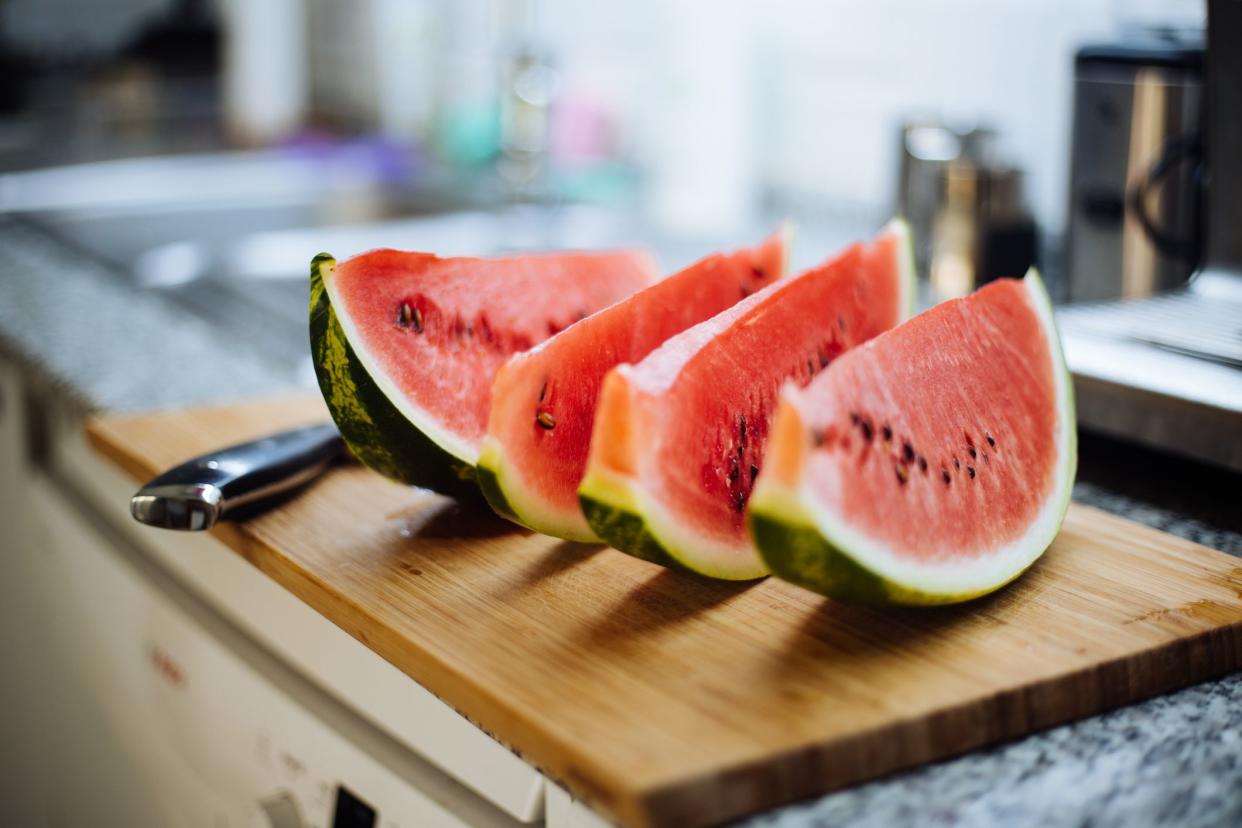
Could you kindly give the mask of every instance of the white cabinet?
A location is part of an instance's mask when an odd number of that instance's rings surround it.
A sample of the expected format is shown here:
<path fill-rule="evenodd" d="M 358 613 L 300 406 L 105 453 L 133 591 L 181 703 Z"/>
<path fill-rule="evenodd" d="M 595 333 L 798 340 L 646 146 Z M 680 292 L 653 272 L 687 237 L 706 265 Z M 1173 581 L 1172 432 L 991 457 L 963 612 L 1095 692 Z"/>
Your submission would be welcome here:
<path fill-rule="evenodd" d="M 69 417 L 62 423 L 53 418 L 51 467 L 57 478 L 74 480 L 85 503 L 79 507 L 96 513 L 121 546 L 130 547 L 133 556 L 180 587 L 179 603 L 197 602 L 231 631 L 229 647 L 264 650 L 283 671 L 331 702 L 319 715 L 352 718 L 351 731 L 377 733 L 393 744 L 394 757 L 408 756 L 408 762 L 425 764 L 454 789 L 473 795 L 517 824 L 543 821 L 543 776 L 445 704 L 207 534 L 177 533 L 140 526 L 129 518 L 126 502 L 136 485 L 100 459 L 83 442 L 80 425 Z"/>
<path fill-rule="evenodd" d="M 331 827 L 342 802 L 365 823 L 372 813 L 377 827 L 546 825 L 550 828 L 599 828 L 603 822 L 478 728 L 207 535 L 171 533 L 138 526 L 126 511 L 135 484 L 86 447 L 79 413 L 67 407 L 44 405 L 39 415 L 48 450 L 37 464 L 28 463 L 20 376 L 0 362 L 0 493 L 3 497 L 0 570 L 0 663 L 21 666 L 0 683 L 5 709 L 0 758 L 18 773 L 2 775 L 0 795 L 15 825 Z"/>
<path fill-rule="evenodd" d="M 58 667 L 56 679 L 42 690 L 48 708 L 51 761 L 74 795 L 59 798 L 50 809 L 53 823 L 68 825 L 182 825 L 215 828 L 279 823 L 331 827 L 339 798 L 377 813 L 376 826 L 508 826 L 516 822 L 442 773 L 369 728 L 257 646 L 199 609 L 177 584 L 136 555 L 114 547 L 85 521 L 63 519 L 76 507 L 41 474 L 33 481 L 33 517 L 45 555 L 41 601 L 58 601 L 58 611 L 48 619 L 49 657 Z"/>
<path fill-rule="evenodd" d="M 34 553 L 28 535 L 28 473 L 24 391 L 18 369 L 0 357 L 0 664 L 3 671 L 0 685 L 0 769 L 0 803 L 4 803 L 6 825 L 44 825 L 43 770 L 46 764 L 45 747 L 42 737 L 42 705 L 37 702 L 36 689 L 43 664 L 41 649 L 43 632 L 37 620 L 42 616 L 30 587 Z"/>

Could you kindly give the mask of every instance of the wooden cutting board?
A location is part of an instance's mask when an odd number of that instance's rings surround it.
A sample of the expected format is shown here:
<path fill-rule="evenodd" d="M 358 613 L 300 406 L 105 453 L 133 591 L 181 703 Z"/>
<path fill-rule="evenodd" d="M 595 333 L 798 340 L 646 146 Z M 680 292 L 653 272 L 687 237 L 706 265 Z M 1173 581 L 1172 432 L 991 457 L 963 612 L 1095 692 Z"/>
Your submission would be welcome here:
<path fill-rule="evenodd" d="M 450 501 L 388 482 L 358 466 L 337 469 L 296 499 L 247 523 L 218 526 L 218 538 L 301 599 L 605 814 L 627 825 L 696 825 L 719 822 L 1102 711 L 1242 668 L 1242 560 L 1075 503 L 1054 546 L 1028 574 L 1000 593 L 965 606 L 930 610 L 878 610 L 841 605 L 775 580 L 746 584 L 714 582 L 660 568 L 605 548 L 563 542 L 519 530 L 489 517 L 464 514 Z M 326 416 L 319 399 L 298 398 L 229 407 L 98 419 L 87 429 L 96 448 L 142 482 L 176 462 L 213 448 Z"/>

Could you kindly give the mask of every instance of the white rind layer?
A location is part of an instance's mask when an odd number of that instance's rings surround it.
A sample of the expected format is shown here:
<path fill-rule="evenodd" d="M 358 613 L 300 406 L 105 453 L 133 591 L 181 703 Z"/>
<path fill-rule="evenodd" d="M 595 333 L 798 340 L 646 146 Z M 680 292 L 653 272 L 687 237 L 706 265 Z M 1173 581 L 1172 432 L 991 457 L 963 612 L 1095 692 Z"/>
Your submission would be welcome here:
<path fill-rule="evenodd" d="M 949 562 L 925 563 L 899 557 L 889 545 L 854 528 L 844 516 L 817 501 L 804 479 L 793 493 L 773 485 L 759 495 L 765 511 L 782 515 L 783 519 L 812 525 L 829 544 L 878 577 L 902 589 L 933 597 L 949 598 L 987 593 L 1013 579 L 1028 567 L 1048 548 L 1059 530 L 1069 504 L 1077 461 L 1075 410 L 1072 387 L 1055 324 L 1050 298 L 1037 271 L 1032 268 L 1024 278 L 1025 288 L 1046 335 L 1052 361 L 1058 414 L 1056 441 L 1057 462 L 1051 490 L 1038 515 L 1023 536 L 983 558 Z M 797 504 L 793 511 L 786 504 Z"/>
<path fill-rule="evenodd" d="M 477 463 L 478 449 L 460 436 L 442 428 L 431 414 L 411 401 L 406 393 L 399 389 L 370 353 L 361 346 L 362 340 L 348 308 L 336 288 L 334 267 L 321 274 L 333 311 L 354 353 L 372 379 L 391 403 L 420 431 L 444 450 L 463 462 L 473 466 Z"/>
<path fill-rule="evenodd" d="M 679 523 L 656 501 L 639 488 L 629 484 L 631 496 L 641 507 L 641 514 L 645 517 L 647 529 L 671 557 L 693 571 L 715 578 L 727 580 L 751 580 L 767 576 L 770 572 L 747 534 L 742 542 L 724 543 L 710 538 L 700 533 L 688 531 Z"/>
<path fill-rule="evenodd" d="M 516 517 L 525 524 L 538 524 L 543 533 L 564 539 L 584 543 L 600 543 L 601 539 L 592 531 L 575 502 L 575 509 L 568 515 L 561 509 L 549 510 L 542 499 L 537 496 L 529 496 L 531 489 L 526 483 L 516 465 L 508 461 L 502 443 L 490 434 L 484 440 L 477 465 L 494 475 L 506 501 Z"/>

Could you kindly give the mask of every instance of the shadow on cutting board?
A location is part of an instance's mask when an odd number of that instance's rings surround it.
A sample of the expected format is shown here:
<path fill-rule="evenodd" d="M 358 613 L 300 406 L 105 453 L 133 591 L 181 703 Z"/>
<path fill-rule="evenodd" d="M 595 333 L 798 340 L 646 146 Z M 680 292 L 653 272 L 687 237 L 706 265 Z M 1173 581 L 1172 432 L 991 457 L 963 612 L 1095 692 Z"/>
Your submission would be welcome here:
<path fill-rule="evenodd" d="M 461 502 L 442 495 L 427 492 L 408 508 L 386 516 L 390 519 L 404 521 L 401 531 L 402 537 L 445 540 L 451 539 L 491 538 L 509 535 L 530 535 L 531 531 L 500 517 L 484 504 L 472 502 Z"/>
<path fill-rule="evenodd" d="M 741 596 L 759 585 L 762 581 L 715 581 L 677 570 L 659 568 L 652 564 L 653 574 L 628 593 L 623 600 L 600 614 L 597 620 L 583 629 L 581 636 L 586 643 L 599 644 L 620 639 L 640 637 L 644 634 L 681 623 Z"/>
<path fill-rule="evenodd" d="M 568 572 L 590 560 L 593 556 L 607 548 L 601 544 L 588 544 L 565 540 L 554 544 L 532 564 L 524 569 L 497 597 L 501 599 L 508 599 L 538 588 L 542 584 Z"/>
<path fill-rule="evenodd" d="M 1019 593 L 1028 589 L 1020 581 L 998 591 L 964 603 L 937 607 L 883 607 L 852 604 L 825 598 L 807 614 L 786 648 L 781 651 L 777 671 L 786 675 L 801 672 L 806 661 L 843 658 L 854 660 L 877 657 L 890 652 L 909 652 L 911 645 L 932 639 L 946 637 L 966 626 L 1004 623 L 991 611 L 1022 598 Z"/>

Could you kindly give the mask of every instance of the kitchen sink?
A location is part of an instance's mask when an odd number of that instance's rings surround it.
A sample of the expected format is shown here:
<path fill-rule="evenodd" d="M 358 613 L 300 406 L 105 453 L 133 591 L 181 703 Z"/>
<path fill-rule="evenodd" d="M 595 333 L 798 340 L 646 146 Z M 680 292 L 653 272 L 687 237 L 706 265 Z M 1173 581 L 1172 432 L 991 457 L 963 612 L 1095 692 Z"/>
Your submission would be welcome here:
<path fill-rule="evenodd" d="M 673 238 L 642 222 L 637 213 L 580 205 L 498 205 L 496 194 L 423 171 L 419 176 L 393 179 L 390 164 L 375 164 L 365 158 L 274 150 L 125 160 L 0 175 L 0 213 L 15 216 L 100 264 L 127 288 L 159 296 L 210 324 L 220 337 L 242 345 L 284 374 L 310 387 L 315 383 L 306 340 L 310 259 L 323 251 L 342 259 L 379 246 L 433 251 L 441 255 L 490 255 L 542 249 L 593 249 L 639 245 L 651 249 L 668 273 L 714 250 L 735 246 L 740 237 L 756 241 L 778 224 L 775 219 L 752 231 L 721 238 Z M 852 240 L 871 234 L 873 222 L 813 221 L 801 226 L 792 264 L 795 269 L 813 264 Z"/>
<path fill-rule="evenodd" d="M 0 212 L 15 215 L 98 262 L 134 289 L 156 293 L 207 321 L 224 336 L 246 343 L 281 368 L 293 368 L 302 382 L 313 383 L 306 338 L 310 258 L 322 251 L 344 258 L 379 246 L 431 250 L 443 255 L 476 255 L 549 248 L 593 248 L 635 244 L 641 235 L 615 212 L 580 206 L 554 207 L 514 206 L 496 210 L 461 209 L 466 200 L 417 190 L 396 190 L 364 169 L 336 167 L 320 158 L 257 152 L 107 162 L 0 176 Z"/>

